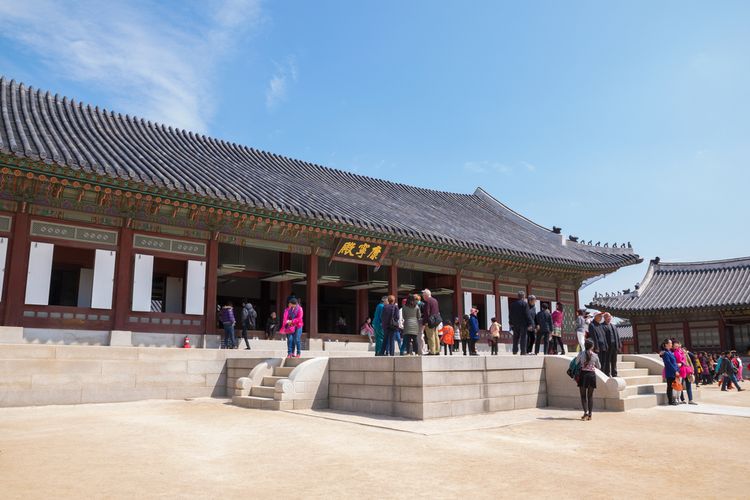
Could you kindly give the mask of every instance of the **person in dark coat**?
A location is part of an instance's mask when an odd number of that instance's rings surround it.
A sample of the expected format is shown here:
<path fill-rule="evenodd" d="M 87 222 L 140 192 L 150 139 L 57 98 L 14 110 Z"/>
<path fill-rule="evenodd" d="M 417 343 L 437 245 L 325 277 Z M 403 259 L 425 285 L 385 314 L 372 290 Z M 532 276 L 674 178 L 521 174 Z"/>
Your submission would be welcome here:
<path fill-rule="evenodd" d="M 536 314 L 537 316 L 536 305 L 537 298 L 533 295 L 528 295 L 528 304 L 527 315 L 528 319 L 527 338 L 528 342 L 527 347 L 527 353 L 531 354 L 534 347 L 537 329 Z"/>
<path fill-rule="evenodd" d="M 527 339 L 529 324 L 528 305 L 525 292 L 519 291 L 517 295 L 518 299 L 510 305 L 509 318 L 513 336 L 513 355 L 518 354 L 520 349 L 520 354 L 525 355 L 527 351 Z"/>
<path fill-rule="evenodd" d="M 273 340 L 278 330 L 279 326 L 276 312 L 274 311 L 270 313 L 269 317 L 266 322 L 265 331 L 267 341 L 268 340 Z"/>
<path fill-rule="evenodd" d="M 589 326 L 588 331 L 588 338 L 594 343 L 594 350 L 598 355 L 600 359 L 606 359 L 606 353 L 608 346 L 606 339 L 606 335 L 604 330 L 604 326 L 602 322 L 603 313 L 597 313 L 594 317 L 594 319 Z"/>
<path fill-rule="evenodd" d="M 382 356 L 394 356 L 394 337 L 395 333 L 398 328 L 399 310 L 397 305 L 395 296 L 389 295 L 387 298 L 387 302 L 384 306 L 381 315 L 381 325 L 384 333 L 383 338 L 383 343 L 380 354 Z"/>
<path fill-rule="evenodd" d="M 602 371 L 609 376 L 613 377 L 617 377 L 617 357 L 622 349 L 622 342 L 616 327 L 612 322 L 612 315 L 606 312 L 603 314 L 604 324 L 604 329 L 606 342 L 608 347 L 606 353 L 606 359 L 603 360 L 603 367 Z"/>
<path fill-rule="evenodd" d="M 549 338 L 553 330 L 551 313 L 549 311 L 549 307 L 546 303 L 542 303 L 540 312 L 536 314 L 537 334 L 535 345 L 535 354 L 538 354 L 540 350 L 540 344 L 543 344 L 543 354 L 548 354 Z"/>

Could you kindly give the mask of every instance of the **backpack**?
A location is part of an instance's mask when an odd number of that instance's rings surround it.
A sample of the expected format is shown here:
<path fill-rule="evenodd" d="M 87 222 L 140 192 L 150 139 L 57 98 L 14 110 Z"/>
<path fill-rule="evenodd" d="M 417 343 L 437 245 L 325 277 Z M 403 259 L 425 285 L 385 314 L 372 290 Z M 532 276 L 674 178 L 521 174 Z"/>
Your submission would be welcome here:
<path fill-rule="evenodd" d="M 572 359 L 570 363 L 567 371 L 567 375 L 572 379 L 578 381 L 580 377 L 581 368 L 581 364 L 578 355 Z"/>

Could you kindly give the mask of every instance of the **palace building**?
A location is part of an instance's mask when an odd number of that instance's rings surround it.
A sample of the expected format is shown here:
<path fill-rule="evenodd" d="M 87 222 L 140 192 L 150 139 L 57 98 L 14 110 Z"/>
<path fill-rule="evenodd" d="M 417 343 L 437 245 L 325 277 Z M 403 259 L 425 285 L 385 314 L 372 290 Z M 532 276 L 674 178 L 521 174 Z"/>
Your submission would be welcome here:
<path fill-rule="evenodd" d="M 642 261 L 629 245 L 592 246 L 564 236 L 559 228 L 547 229 L 518 214 L 479 188 L 472 195 L 435 191 L 344 172 L 109 111 L 4 79 L 0 79 L 0 262 L 0 322 L 5 326 L 22 327 L 25 341 L 107 344 L 111 332 L 132 332 L 133 345 L 174 344 L 176 338 L 218 335 L 217 307 L 230 300 L 238 307 L 245 297 L 257 308 L 261 327 L 270 311 L 280 311 L 291 293 L 299 297 L 305 310 L 305 338 L 360 340 L 359 327 L 385 293 L 398 295 L 428 287 L 438 299 L 444 318 L 460 316 L 473 304 L 479 306 L 482 327 L 496 314 L 507 332 L 509 306 L 521 289 L 551 304 L 563 301 L 566 313 L 565 335 L 572 336 L 580 282 Z"/>
<path fill-rule="evenodd" d="M 750 258 L 740 258 L 714 261 L 681 263 L 666 263 L 657 258 L 651 261 L 644 278 L 636 290 L 616 294 L 596 295 L 588 307 L 607 311 L 616 316 L 629 319 L 633 329 L 634 341 L 637 352 L 647 353 L 656 351 L 661 341 L 666 338 L 677 338 L 692 351 L 716 351 L 734 349 L 745 351 L 750 345 Z"/>

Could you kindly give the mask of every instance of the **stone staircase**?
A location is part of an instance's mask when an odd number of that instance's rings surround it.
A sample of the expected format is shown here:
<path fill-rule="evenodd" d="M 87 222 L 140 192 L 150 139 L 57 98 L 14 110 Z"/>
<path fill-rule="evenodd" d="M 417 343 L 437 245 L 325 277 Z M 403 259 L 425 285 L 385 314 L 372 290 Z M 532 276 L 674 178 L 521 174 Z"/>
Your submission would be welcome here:
<path fill-rule="evenodd" d="M 662 382 L 662 375 L 651 375 L 648 367 L 639 367 L 638 361 L 627 361 L 623 360 L 623 356 L 618 356 L 618 377 L 624 380 L 626 385 L 624 389 L 620 391 L 622 406 L 622 410 L 625 411 L 637 408 L 648 408 L 666 403 L 666 383 Z"/>
<path fill-rule="evenodd" d="M 316 398 L 320 399 L 316 393 L 320 384 L 325 383 L 325 400 L 327 405 L 327 365 L 323 365 L 325 376 L 318 376 L 321 370 L 314 367 L 306 373 L 301 371 L 300 365 L 308 361 L 321 358 L 280 358 L 267 360 L 253 369 L 248 377 L 244 377 L 237 380 L 235 391 L 232 401 L 235 405 L 247 408 L 257 409 L 288 410 L 315 406 Z M 326 359 L 321 360 L 327 364 Z"/>

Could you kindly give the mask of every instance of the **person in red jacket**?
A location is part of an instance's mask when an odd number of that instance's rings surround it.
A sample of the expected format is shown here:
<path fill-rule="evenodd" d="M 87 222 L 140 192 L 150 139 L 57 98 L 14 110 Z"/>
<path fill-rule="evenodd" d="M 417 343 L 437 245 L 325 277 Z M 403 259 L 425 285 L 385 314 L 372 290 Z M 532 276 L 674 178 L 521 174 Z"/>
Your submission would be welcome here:
<path fill-rule="evenodd" d="M 444 349 L 444 355 L 452 355 L 453 351 L 454 339 L 454 328 L 449 324 L 445 324 L 441 330 L 441 343 Z"/>

